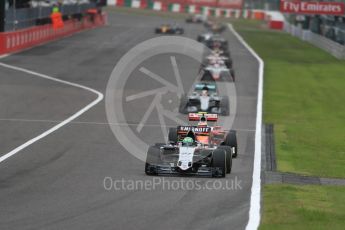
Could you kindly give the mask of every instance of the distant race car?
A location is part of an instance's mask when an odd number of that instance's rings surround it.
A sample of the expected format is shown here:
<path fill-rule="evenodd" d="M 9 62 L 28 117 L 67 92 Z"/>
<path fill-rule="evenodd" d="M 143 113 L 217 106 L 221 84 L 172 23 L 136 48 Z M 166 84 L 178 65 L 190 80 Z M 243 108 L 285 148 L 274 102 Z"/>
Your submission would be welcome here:
<path fill-rule="evenodd" d="M 220 36 L 215 36 L 217 35 L 213 36 L 205 42 L 205 44 L 208 48 L 213 49 L 217 48 L 220 49 L 224 50 L 228 50 L 228 41 L 224 38 Z"/>
<path fill-rule="evenodd" d="M 182 34 L 184 33 L 184 29 L 181 27 L 177 25 L 164 24 L 157 28 L 155 28 L 155 33 L 158 34 Z"/>
<path fill-rule="evenodd" d="M 226 28 L 227 27 L 223 24 L 221 23 L 214 23 L 209 29 L 215 33 L 222 33 Z"/>
<path fill-rule="evenodd" d="M 205 15 L 197 14 L 195 15 L 190 15 L 187 19 L 186 17 L 186 22 L 189 23 L 202 23 L 206 21 L 207 20 L 207 16 Z"/>
<path fill-rule="evenodd" d="M 216 64 L 225 65 L 228 69 L 232 68 L 232 66 L 233 62 L 231 56 L 230 58 L 230 54 L 226 53 L 221 50 L 212 50 L 210 55 L 206 56 L 205 61 L 205 65 L 212 65 Z"/>
<path fill-rule="evenodd" d="M 226 26 L 222 23 L 211 21 L 209 20 L 204 22 L 204 25 L 206 28 L 214 33 L 222 33 L 226 28 Z"/>
<path fill-rule="evenodd" d="M 204 112 L 223 115 L 225 116 L 229 115 L 229 102 L 228 97 L 222 97 L 218 95 L 217 89 L 215 83 L 198 83 L 194 85 L 194 90 L 190 95 L 186 96 L 182 95 L 180 103 L 179 112 L 185 114 L 189 113 Z"/>
<path fill-rule="evenodd" d="M 203 71 L 201 81 L 227 81 L 232 80 L 234 83 L 235 79 L 235 73 L 233 69 L 229 69 L 225 64 L 216 63 L 216 64 L 206 66 L 202 71 Z"/>
<path fill-rule="evenodd" d="M 148 149 L 144 172 L 148 175 L 188 175 L 218 177 L 224 177 L 231 172 L 232 166 L 232 157 L 237 156 L 237 139 L 235 131 L 226 131 L 219 127 L 214 127 L 208 126 L 207 121 L 217 121 L 217 114 L 190 114 L 190 120 L 196 119 L 200 122 L 195 126 L 181 126 L 169 129 L 169 144 L 156 144 Z"/>
<path fill-rule="evenodd" d="M 206 20 L 203 24 L 206 29 L 210 29 L 215 23 L 214 21 L 210 20 Z"/>
<path fill-rule="evenodd" d="M 199 42 L 205 43 L 206 42 L 211 39 L 214 35 L 213 33 L 209 32 L 207 33 L 206 33 L 198 35 L 197 40 Z"/>

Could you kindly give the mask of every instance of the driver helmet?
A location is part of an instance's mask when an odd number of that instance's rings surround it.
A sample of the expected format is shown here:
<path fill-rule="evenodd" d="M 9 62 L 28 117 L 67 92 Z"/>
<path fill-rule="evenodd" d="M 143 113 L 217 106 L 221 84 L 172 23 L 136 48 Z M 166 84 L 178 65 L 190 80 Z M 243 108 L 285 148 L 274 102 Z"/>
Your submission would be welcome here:
<path fill-rule="evenodd" d="M 201 96 L 208 96 L 208 87 L 206 86 L 202 88 Z"/>
<path fill-rule="evenodd" d="M 200 119 L 199 124 L 198 122 L 198 126 L 207 126 L 207 118 L 206 120 L 205 116 L 202 116 Z"/>
<path fill-rule="evenodd" d="M 191 145 L 194 141 L 193 138 L 189 137 L 185 137 L 182 142 L 183 142 L 183 144 Z"/>

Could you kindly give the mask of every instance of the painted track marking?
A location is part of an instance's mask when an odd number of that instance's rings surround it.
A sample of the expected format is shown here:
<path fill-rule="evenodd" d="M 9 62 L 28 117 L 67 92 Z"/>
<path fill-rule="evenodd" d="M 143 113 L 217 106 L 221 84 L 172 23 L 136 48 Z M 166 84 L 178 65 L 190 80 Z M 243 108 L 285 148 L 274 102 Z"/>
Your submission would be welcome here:
<path fill-rule="evenodd" d="M 263 91 L 263 83 L 264 63 L 262 59 L 258 55 L 244 40 L 234 29 L 232 25 L 228 24 L 229 29 L 251 54 L 255 57 L 259 64 L 258 88 L 257 103 L 256 127 L 255 136 L 255 143 L 254 160 L 252 181 L 251 196 L 250 202 L 249 219 L 246 228 L 248 230 L 257 229 L 260 223 L 260 211 L 261 189 L 261 139 L 262 117 L 262 113 Z"/>
<path fill-rule="evenodd" d="M 91 88 L 75 83 L 59 79 L 42 74 L 22 68 L 2 63 L 0 63 L 0 66 L 6 68 L 18 71 L 25 73 L 45 79 L 51 80 L 57 82 L 78 88 L 86 90 L 93 93 L 97 95 L 97 98 L 93 101 L 74 114 L 41 134 L 17 147 L 16 148 L 0 157 L 0 163 L 4 161 L 22 150 L 36 142 L 61 128 L 75 119 L 103 100 L 104 97 L 102 93 Z"/>
<path fill-rule="evenodd" d="M 79 125 L 77 124 L 93 125 L 97 125 L 116 126 L 137 126 L 140 124 L 138 123 L 111 123 L 107 122 L 87 121 L 71 121 L 70 124 L 74 124 Z M 7 118 L 0 118 L 0 122 L 4 121 L 5 122 L 19 122 L 38 123 L 59 123 L 62 121 L 60 120 L 47 120 L 27 119 Z M 242 132 L 255 132 L 255 129 L 239 129 L 235 128 L 234 130 Z M 160 124 L 147 124 L 144 126 L 149 127 L 161 127 L 163 126 Z M 166 125 L 162 127 L 164 127 L 169 128 L 176 127 L 176 125 Z"/>

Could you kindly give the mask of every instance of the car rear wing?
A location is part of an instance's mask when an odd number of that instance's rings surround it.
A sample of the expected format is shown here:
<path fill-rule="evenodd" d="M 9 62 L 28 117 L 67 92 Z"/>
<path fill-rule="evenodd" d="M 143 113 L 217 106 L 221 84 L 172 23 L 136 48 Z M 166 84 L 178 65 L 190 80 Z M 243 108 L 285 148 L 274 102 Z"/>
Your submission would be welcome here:
<path fill-rule="evenodd" d="M 207 127 L 189 126 L 179 126 L 178 125 L 177 130 L 178 141 L 182 141 L 188 134 L 190 132 L 191 132 L 196 136 L 210 136 L 211 131 L 211 127 Z M 193 140 L 195 138 L 194 136 Z"/>
<path fill-rule="evenodd" d="M 197 90 L 204 90 L 202 89 L 207 88 L 208 91 L 216 91 L 216 84 L 212 83 L 196 83 L 194 89 Z"/>
<path fill-rule="evenodd" d="M 202 117 L 205 117 L 206 121 L 215 122 L 218 120 L 218 115 L 216 114 L 200 113 L 189 113 L 188 117 L 189 119 L 189 121 L 200 121 Z"/>
<path fill-rule="evenodd" d="M 229 69 L 223 66 L 216 67 L 212 66 L 208 66 L 204 68 L 205 70 L 212 71 L 220 71 L 218 72 L 223 71 L 229 71 Z"/>

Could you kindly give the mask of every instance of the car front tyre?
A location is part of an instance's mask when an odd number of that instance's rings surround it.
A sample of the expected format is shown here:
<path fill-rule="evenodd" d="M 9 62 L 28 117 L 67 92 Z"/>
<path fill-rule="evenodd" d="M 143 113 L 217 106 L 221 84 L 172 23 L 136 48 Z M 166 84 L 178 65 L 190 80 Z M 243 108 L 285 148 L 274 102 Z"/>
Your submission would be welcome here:
<path fill-rule="evenodd" d="M 226 165 L 226 154 L 224 150 L 222 149 L 215 149 L 212 156 L 212 166 L 213 168 L 217 168 L 220 170 L 215 170 L 213 173 L 213 177 L 220 177 L 224 178 L 226 175 L 226 170 L 227 172 Z"/>

